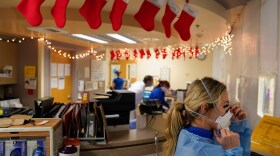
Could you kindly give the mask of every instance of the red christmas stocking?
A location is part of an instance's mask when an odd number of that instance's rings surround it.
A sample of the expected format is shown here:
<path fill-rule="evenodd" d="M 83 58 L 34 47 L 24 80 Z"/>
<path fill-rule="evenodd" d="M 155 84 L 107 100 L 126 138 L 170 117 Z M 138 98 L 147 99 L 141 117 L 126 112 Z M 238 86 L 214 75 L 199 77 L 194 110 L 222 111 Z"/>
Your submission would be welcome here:
<path fill-rule="evenodd" d="M 45 0 L 21 0 L 21 2 L 17 5 L 17 9 L 20 13 L 24 15 L 29 24 L 33 26 L 37 26 L 41 24 L 43 19 L 41 14 L 40 11 L 40 7 Z"/>
<path fill-rule="evenodd" d="M 155 49 L 154 50 L 156 55 L 156 59 L 158 59 L 160 54 L 159 49 L 157 48 Z"/>
<path fill-rule="evenodd" d="M 136 49 L 133 50 L 133 55 L 135 58 L 136 59 L 138 55 L 138 53 Z"/>
<path fill-rule="evenodd" d="M 144 1 L 141 6 L 139 10 L 135 15 L 134 17 L 136 20 L 141 26 L 141 27 L 147 31 L 152 31 L 154 28 L 154 19 L 159 10 L 163 3 L 163 0 L 144 0 Z"/>
<path fill-rule="evenodd" d="M 147 56 L 147 58 L 148 60 L 151 56 L 150 50 L 148 48 L 146 52 Z"/>
<path fill-rule="evenodd" d="M 177 6 L 173 0 L 168 0 L 168 4 L 167 2 L 166 7 L 165 13 L 162 19 L 162 22 L 165 30 L 165 34 L 167 38 L 170 38 L 171 34 L 171 24 L 173 20 L 174 20 L 176 16 L 179 12 L 180 10 L 178 6 Z"/>
<path fill-rule="evenodd" d="M 162 56 L 164 60 L 167 56 L 168 55 L 165 48 L 163 49 L 162 50 Z"/>
<path fill-rule="evenodd" d="M 189 0 L 186 0 L 186 3 L 189 3 Z"/>
<path fill-rule="evenodd" d="M 65 26 L 66 18 L 66 10 L 69 0 L 56 0 L 55 4 L 52 9 L 51 12 L 55 20 L 56 26 L 60 28 L 63 28 Z"/>
<path fill-rule="evenodd" d="M 110 17 L 112 25 L 114 31 L 118 31 L 121 27 L 122 23 L 122 17 L 127 7 L 129 0 L 115 0 L 113 6 L 112 10 L 110 14 Z"/>
<path fill-rule="evenodd" d="M 102 23 L 100 14 L 102 9 L 105 5 L 107 2 L 107 0 L 86 0 L 83 5 L 80 9 L 79 11 L 81 15 L 85 18 L 87 22 L 90 27 L 90 28 L 95 29 L 99 28 L 101 24 Z"/>
<path fill-rule="evenodd" d="M 112 49 L 110 52 L 110 56 L 111 60 L 114 60 L 115 56 L 115 53 Z"/>
<path fill-rule="evenodd" d="M 145 54 L 144 48 L 143 50 L 142 48 L 139 52 L 140 53 L 140 57 L 142 60 Z"/>
<path fill-rule="evenodd" d="M 174 24 L 174 28 L 176 29 L 180 36 L 182 40 L 187 41 L 189 40 L 191 36 L 190 33 L 190 27 L 192 24 L 197 14 L 197 11 L 188 4 L 186 3 L 177 22 Z"/>
<path fill-rule="evenodd" d="M 125 56 L 126 60 L 129 60 L 130 56 L 130 55 L 128 50 L 125 51 Z"/>

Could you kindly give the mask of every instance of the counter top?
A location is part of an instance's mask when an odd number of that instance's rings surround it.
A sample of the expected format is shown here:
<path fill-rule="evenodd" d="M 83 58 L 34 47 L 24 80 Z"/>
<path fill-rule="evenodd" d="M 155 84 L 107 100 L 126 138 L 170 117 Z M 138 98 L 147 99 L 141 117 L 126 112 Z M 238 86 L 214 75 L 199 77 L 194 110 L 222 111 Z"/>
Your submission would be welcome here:
<path fill-rule="evenodd" d="M 155 142 L 155 132 L 157 132 L 153 129 L 147 128 L 149 129 L 138 129 L 122 131 L 109 132 L 109 142 L 105 145 L 100 145 L 92 144 L 88 142 L 81 142 L 81 150 L 95 150 L 108 149 L 125 147 L 136 146 L 140 145 L 151 144 Z M 158 141 L 160 142 L 164 141 L 164 137 L 162 133 L 158 133 Z"/>

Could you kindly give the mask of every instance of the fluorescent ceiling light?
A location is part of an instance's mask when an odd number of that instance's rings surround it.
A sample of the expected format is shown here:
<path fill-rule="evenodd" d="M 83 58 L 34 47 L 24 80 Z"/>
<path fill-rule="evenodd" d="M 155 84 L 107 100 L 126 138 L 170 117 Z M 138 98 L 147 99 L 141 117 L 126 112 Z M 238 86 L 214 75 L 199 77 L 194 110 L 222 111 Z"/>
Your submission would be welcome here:
<path fill-rule="evenodd" d="M 109 36 L 118 40 L 122 41 L 126 43 L 133 44 L 137 43 L 136 42 L 130 39 L 118 34 L 106 34 Z"/>
<path fill-rule="evenodd" d="M 100 39 L 85 35 L 81 34 L 72 34 L 73 36 L 83 39 L 90 41 L 104 44 L 108 44 L 108 42 Z"/>

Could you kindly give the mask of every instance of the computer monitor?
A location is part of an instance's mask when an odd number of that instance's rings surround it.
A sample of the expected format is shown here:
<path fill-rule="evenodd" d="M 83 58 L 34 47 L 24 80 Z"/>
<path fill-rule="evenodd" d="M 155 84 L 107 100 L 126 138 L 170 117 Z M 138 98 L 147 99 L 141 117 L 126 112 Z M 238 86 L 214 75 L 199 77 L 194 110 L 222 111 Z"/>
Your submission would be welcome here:
<path fill-rule="evenodd" d="M 53 105 L 54 98 L 52 97 L 45 97 L 41 98 L 37 100 L 35 100 L 35 113 L 34 117 L 35 117 L 39 118 L 44 117 L 45 114 L 49 112 L 47 111 L 50 111 Z"/>
<path fill-rule="evenodd" d="M 146 101 L 148 100 L 151 93 L 151 91 L 150 90 L 146 90 L 145 89 L 144 94 L 143 100 Z"/>

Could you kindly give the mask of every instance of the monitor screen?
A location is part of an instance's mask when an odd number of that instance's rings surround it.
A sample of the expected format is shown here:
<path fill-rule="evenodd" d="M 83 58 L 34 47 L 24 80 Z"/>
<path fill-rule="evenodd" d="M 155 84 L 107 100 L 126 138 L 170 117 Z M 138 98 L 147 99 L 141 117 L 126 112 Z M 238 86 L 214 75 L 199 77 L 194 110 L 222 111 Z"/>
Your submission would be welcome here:
<path fill-rule="evenodd" d="M 151 93 L 151 91 L 149 90 L 145 90 L 144 93 L 144 98 L 143 96 L 144 101 L 149 99 L 149 97 Z"/>

